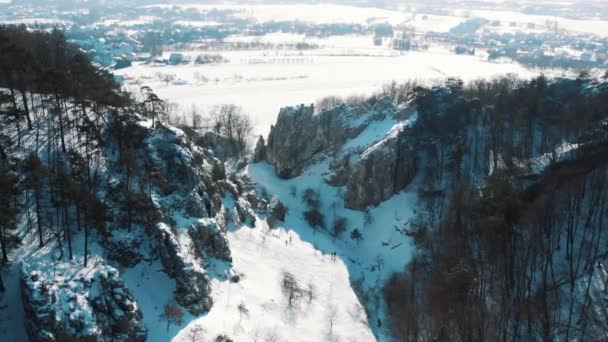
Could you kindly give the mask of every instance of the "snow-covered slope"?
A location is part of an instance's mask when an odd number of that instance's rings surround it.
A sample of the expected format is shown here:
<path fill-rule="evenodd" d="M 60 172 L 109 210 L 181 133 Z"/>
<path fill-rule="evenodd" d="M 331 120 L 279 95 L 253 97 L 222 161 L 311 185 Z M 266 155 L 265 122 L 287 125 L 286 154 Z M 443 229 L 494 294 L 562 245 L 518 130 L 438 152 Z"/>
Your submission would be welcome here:
<path fill-rule="evenodd" d="M 309 113 L 302 108 L 286 109 L 282 112 L 284 121 L 286 115 L 303 115 L 306 120 L 337 123 L 337 128 L 327 130 L 337 142 L 324 145 L 326 140 L 313 123 L 306 123 L 307 127 L 293 127 L 307 132 L 296 133 L 310 146 L 318 143 L 325 147 L 301 158 L 302 172 L 288 180 L 278 177 L 274 166 L 265 161 L 249 165 L 245 172 L 257 185 L 261 192 L 278 196 L 288 209 L 285 225 L 285 229 L 307 241 L 326 254 L 336 253 L 336 259 L 346 266 L 351 284 L 369 315 L 369 322 L 375 334 L 374 340 L 389 341 L 391 337 L 386 329 L 382 295 L 382 287 L 393 273 L 402 271 L 411 254 L 411 240 L 406 234 L 410 222 L 416 217 L 417 207 L 416 185 L 421 181 L 416 177 L 408 188 L 398 189 L 386 200 L 364 211 L 349 210 L 345 202 L 345 194 L 348 190 L 345 183 L 330 185 L 338 172 L 336 165 L 344 158 L 352 167 L 370 156 L 392 151 L 386 148 L 387 142 L 402 134 L 410 134 L 406 131 L 416 120 L 416 113 L 404 108 L 396 108 L 386 98 L 374 107 L 335 108 L 308 119 Z M 325 228 L 312 228 L 305 218 L 305 212 L 309 209 L 303 198 L 307 191 L 317 193 L 320 201 L 319 210 L 324 217 Z M 264 153 L 272 153 L 270 141 L 284 134 L 296 145 L 300 142 L 292 135 L 274 130 Z M 334 230 L 335 224 L 344 218 L 345 222 L 340 232 L 336 235 Z M 285 155 L 290 155 L 289 146 L 284 146 L 288 151 Z M 335 115 L 329 120 L 326 115 Z"/>

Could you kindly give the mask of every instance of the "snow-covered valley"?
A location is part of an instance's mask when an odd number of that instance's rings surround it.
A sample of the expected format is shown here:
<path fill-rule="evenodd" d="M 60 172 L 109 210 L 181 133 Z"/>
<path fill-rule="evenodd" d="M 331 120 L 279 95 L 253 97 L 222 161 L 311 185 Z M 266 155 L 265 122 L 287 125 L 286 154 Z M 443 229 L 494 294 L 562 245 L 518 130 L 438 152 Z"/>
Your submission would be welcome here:
<path fill-rule="evenodd" d="M 490 59 L 491 47 L 503 44 L 498 31 L 516 32 L 512 42 L 524 56 L 547 31 L 565 27 L 555 38 L 559 47 L 571 32 L 591 33 L 587 46 L 567 52 L 582 61 L 584 51 L 599 51 L 604 22 L 515 13 L 510 22 L 493 11 L 453 8 L 427 15 L 396 7 L 370 8 L 343 5 L 231 4 L 164 4 L 125 9 L 128 14 L 85 13 L 94 26 L 75 27 L 70 41 L 58 30 L 0 25 L 0 342 L 36 342 L 216 342 L 571 341 L 608 340 L 608 234 L 608 74 L 599 69 L 584 71 L 560 67 L 531 68 L 507 58 Z M 468 36 L 458 33 L 477 23 L 475 15 L 493 20 Z M 80 12 L 58 16 L 76 24 Z M 274 18 L 284 12 L 291 23 L 275 23 Z M 108 41 L 87 36 L 108 30 Z M 543 34 L 520 38 L 521 29 Z M 146 28 L 163 26 L 174 30 L 152 32 Z M 102 68 L 103 58 L 122 53 Z M 11 8 L 27 13 L 28 6 L 6 5 Z"/>

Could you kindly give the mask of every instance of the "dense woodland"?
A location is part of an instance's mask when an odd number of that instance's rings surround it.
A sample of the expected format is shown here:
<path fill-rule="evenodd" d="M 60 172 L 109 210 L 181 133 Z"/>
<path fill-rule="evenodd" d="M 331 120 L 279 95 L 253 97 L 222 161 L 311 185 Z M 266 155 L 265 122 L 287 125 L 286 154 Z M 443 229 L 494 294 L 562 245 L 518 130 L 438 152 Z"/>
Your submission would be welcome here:
<path fill-rule="evenodd" d="M 395 274 L 384 290 L 392 331 L 400 341 L 506 341 L 603 340 L 608 329 L 608 316 L 600 292 L 608 291 L 608 284 L 594 284 L 607 256 L 608 180 L 608 86 L 586 78 L 584 73 L 578 79 L 548 80 L 542 76 L 529 81 L 502 79 L 491 82 L 482 81 L 465 84 L 457 80 L 449 80 L 445 86 L 430 89 L 418 87 L 411 92 L 419 113 L 417 136 L 423 151 L 423 183 L 418 189 L 424 211 L 417 220 L 398 228 L 413 238 L 417 253 L 402 274 Z"/>
<path fill-rule="evenodd" d="M 135 225 L 146 227 L 154 223 L 155 214 L 151 198 L 154 191 L 166 195 L 175 191 L 168 174 L 176 170 L 174 157 L 168 156 L 166 161 L 156 162 L 144 143 L 152 131 L 137 122 L 147 117 L 150 129 L 162 132 L 170 117 L 171 105 L 159 98 L 150 87 L 142 87 L 137 94 L 122 92 L 110 73 L 96 68 L 79 48 L 66 42 L 62 32 L 28 31 L 24 27 L 0 26 L 0 142 L 0 243 L 3 264 L 8 262 L 10 251 L 21 243 L 17 237 L 30 234 L 18 234 L 17 228 L 35 232 L 39 249 L 50 243 L 56 244 L 59 254 L 52 256 L 60 260 L 72 260 L 76 248 L 84 257 L 84 268 L 88 262 L 90 234 L 95 234 L 102 245 L 111 232 L 109 227 L 131 231 Z M 250 119 L 237 106 L 221 106 L 214 110 L 209 119 L 216 134 L 226 136 L 226 144 L 235 157 L 244 157 L 247 146 L 247 138 L 252 128 Z M 184 127 L 189 139 L 201 141 L 194 129 L 200 125 L 201 115 L 193 112 L 193 127 Z M 83 246 L 72 245 L 74 232 L 84 232 Z M 118 183 L 107 184 L 111 178 Z"/>
<path fill-rule="evenodd" d="M 25 222 L 28 230 L 36 232 L 37 242 L 40 248 L 51 242 L 57 243 L 60 254 L 52 257 L 72 260 L 75 248 L 83 252 L 85 268 L 87 263 L 89 234 L 107 234 L 106 225 L 112 219 L 128 228 L 138 217 L 136 211 L 144 212 L 149 203 L 144 185 L 135 188 L 133 180 L 135 174 L 143 178 L 158 181 L 158 170 L 141 164 L 136 155 L 146 133 L 134 123 L 134 112 L 141 113 L 152 119 L 153 124 L 163 117 L 163 102 L 150 90 L 141 91 L 146 95 L 142 101 L 134 101 L 129 94 L 121 93 L 111 74 L 93 67 L 87 56 L 76 47 L 67 43 L 60 31 L 46 32 L 26 30 L 20 27 L 0 27 L 0 128 L 0 187 L 2 194 L 0 201 L 0 242 L 3 263 L 8 262 L 9 251 L 20 244 L 14 232 L 19 222 Z M 122 182 L 113 197 L 118 203 L 122 213 L 116 217 L 110 217 L 107 204 L 99 199 L 98 192 L 102 184 L 105 165 L 101 153 L 104 148 L 112 152 L 120 168 Z M 73 231 L 84 231 L 84 246 L 72 245 Z"/>

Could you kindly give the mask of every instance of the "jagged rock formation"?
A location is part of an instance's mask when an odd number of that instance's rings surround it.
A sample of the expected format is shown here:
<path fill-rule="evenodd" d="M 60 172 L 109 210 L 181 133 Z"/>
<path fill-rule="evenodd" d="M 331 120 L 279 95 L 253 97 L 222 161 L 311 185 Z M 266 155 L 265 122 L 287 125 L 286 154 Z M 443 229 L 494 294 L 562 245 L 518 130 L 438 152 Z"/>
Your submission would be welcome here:
<path fill-rule="evenodd" d="M 191 226 L 188 232 L 193 242 L 194 247 L 200 256 L 204 255 L 209 257 L 213 257 L 218 259 L 230 262 L 232 261 L 231 253 L 229 248 L 228 243 L 221 230 L 216 223 L 210 220 L 204 220 L 203 222 L 199 222 Z"/>
<path fill-rule="evenodd" d="M 347 208 L 364 211 L 367 207 L 377 205 L 403 189 L 409 184 L 416 174 L 416 154 L 406 130 L 410 118 L 415 117 L 415 110 L 410 106 L 396 107 L 389 98 L 382 98 L 372 105 L 367 104 L 351 107 L 343 105 L 315 114 L 313 107 L 283 108 L 280 113 L 276 125 L 272 127 L 266 147 L 262 138 L 257 143 L 255 161 L 263 160 L 263 150 L 267 161 L 273 165 L 278 176 L 284 178 L 297 177 L 316 155 L 325 152 L 338 154 L 329 165 L 333 173 L 326 182 L 334 186 L 346 186 L 345 203 Z M 385 121 L 394 123 L 393 129 L 370 143 L 365 150 L 341 150 L 347 141 L 358 138 L 370 125 Z M 406 120 L 402 125 L 397 122 Z"/>
<path fill-rule="evenodd" d="M 175 279 L 176 283 L 175 299 L 180 304 L 186 308 L 193 314 L 200 314 L 206 312 L 211 308 L 212 302 L 210 295 L 209 279 L 202 265 L 198 265 L 187 258 L 186 253 L 171 228 L 161 223 L 158 228 L 161 232 L 161 240 L 159 244 L 159 255 L 164 268 L 168 275 Z"/>
<path fill-rule="evenodd" d="M 416 175 L 417 161 L 416 151 L 406 137 L 404 131 L 398 131 L 396 135 L 379 142 L 362 153 L 352 171 L 348 180 L 345 195 L 345 206 L 350 209 L 359 210 L 364 210 L 370 205 L 375 206 L 388 199 L 408 185 Z"/>
<path fill-rule="evenodd" d="M 283 203 L 280 200 L 278 196 L 273 196 L 269 203 L 267 207 L 267 221 L 270 226 L 273 227 L 277 221 L 284 221 L 287 213 L 287 209 Z"/>
<path fill-rule="evenodd" d="M 253 163 L 262 161 L 266 159 L 266 150 L 265 141 L 263 137 L 264 136 L 260 136 L 256 144 L 253 157 Z"/>
<path fill-rule="evenodd" d="M 299 175 L 310 160 L 316 153 L 330 148 L 339 146 L 348 140 L 359 135 L 371 121 L 384 119 L 389 115 L 393 115 L 396 109 L 390 100 L 386 98 L 379 101 L 372 106 L 366 104 L 355 107 L 350 107 L 343 105 L 315 114 L 314 106 L 302 106 L 295 108 L 290 107 L 281 109 L 276 124 L 271 129 L 266 148 L 266 160 L 274 166 L 278 176 L 284 178 L 292 178 Z"/>
<path fill-rule="evenodd" d="M 70 340 L 87 341 L 146 341 L 147 331 L 142 322 L 142 315 L 132 295 L 120 278 L 118 270 L 104 264 L 96 264 L 90 268 L 80 269 L 80 267 L 68 263 L 60 264 L 54 272 L 41 271 L 50 267 L 57 267 L 49 263 L 40 262 L 32 264 L 24 263 L 22 267 L 22 296 L 26 317 L 26 328 L 30 341 L 66 341 Z"/>

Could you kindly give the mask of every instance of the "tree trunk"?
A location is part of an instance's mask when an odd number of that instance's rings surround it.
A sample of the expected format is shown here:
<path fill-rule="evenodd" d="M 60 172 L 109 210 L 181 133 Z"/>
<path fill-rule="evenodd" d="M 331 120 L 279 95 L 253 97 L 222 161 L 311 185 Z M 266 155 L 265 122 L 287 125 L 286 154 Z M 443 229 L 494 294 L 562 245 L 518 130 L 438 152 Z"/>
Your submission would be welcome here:
<path fill-rule="evenodd" d="M 68 241 L 68 245 L 69 259 L 72 260 L 73 258 L 72 244 L 71 237 L 71 230 L 69 224 L 69 220 L 67 204 L 65 205 L 64 206 L 64 223 L 66 234 L 67 239 Z"/>
<path fill-rule="evenodd" d="M 6 246 L 5 229 L 4 227 L 0 227 L 0 245 L 3 259 L 2 260 L 3 264 L 6 264 L 8 261 L 8 255 Z"/>
<path fill-rule="evenodd" d="M 20 90 L 26 118 L 28 127 L 28 130 L 32 130 L 32 122 L 30 116 L 30 112 L 28 106 L 27 97 L 24 89 Z"/>
<path fill-rule="evenodd" d="M 88 224 L 87 220 L 85 220 L 84 229 L 84 265 L 85 269 L 87 267 L 88 257 Z"/>
<path fill-rule="evenodd" d="M 56 93 L 55 98 L 56 96 L 56 101 L 58 113 L 59 120 L 60 134 L 62 148 L 62 152 L 65 153 L 67 152 L 65 141 L 63 118 L 62 111 L 63 111 L 61 102 L 58 93 Z"/>
<path fill-rule="evenodd" d="M 41 219 L 40 206 L 40 191 L 39 189 L 35 189 L 35 197 L 36 211 L 37 223 L 39 239 L 39 247 L 43 247 L 44 246 L 43 235 L 43 231 Z"/>
<path fill-rule="evenodd" d="M 0 141 L 0 159 L 3 159 L 1 160 L 5 161 L 7 160 L 7 156 L 1 143 Z"/>

